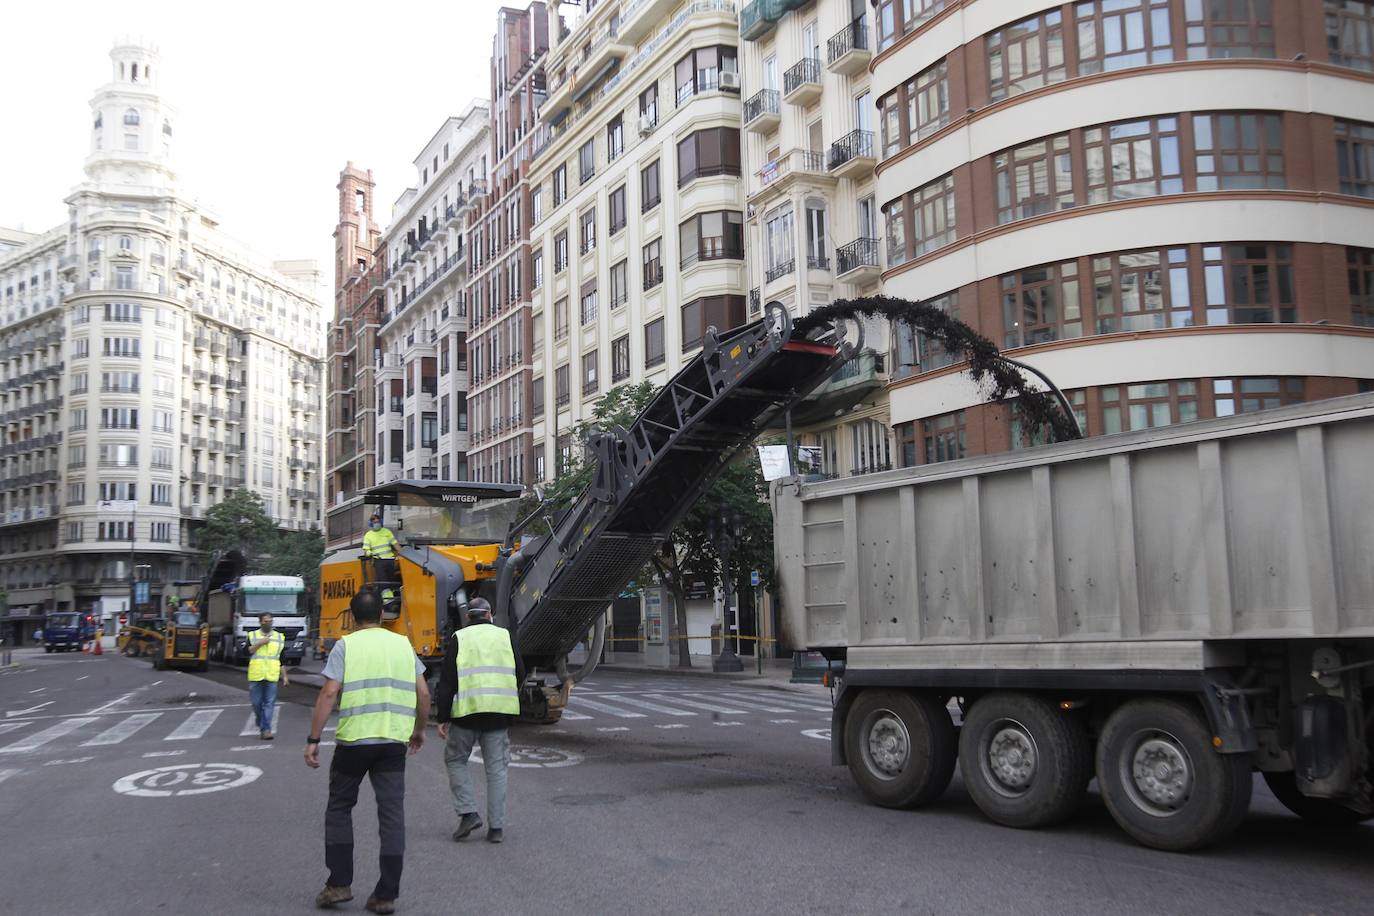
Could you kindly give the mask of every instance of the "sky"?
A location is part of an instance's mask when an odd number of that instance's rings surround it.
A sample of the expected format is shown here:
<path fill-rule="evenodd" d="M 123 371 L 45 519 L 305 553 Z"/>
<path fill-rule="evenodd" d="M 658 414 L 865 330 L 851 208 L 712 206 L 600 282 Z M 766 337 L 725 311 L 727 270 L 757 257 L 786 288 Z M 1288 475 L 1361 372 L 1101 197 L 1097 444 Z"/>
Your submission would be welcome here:
<path fill-rule="evenodd" d="M 0 227 L 46 232 L 66 220 L 63 199 L 83 178 L 82 163 L 89 150 L 89 101 L 110 76 L 109 51 L 117 41 L 130 38 L 155 45 L 161 55 L 161 94 L 178 109 L 173 160 L 182 192 L 219 216 L 221 228 L 270 259 L 317 258 L 330 302 L 338 174 L 348 161 L 373 171 L 378 190 L 373 215 L 384 228 L 390 224 L 391 205 L 416 178 L 412 161 L 446 118 L 489 94 L 489 62 L 499 0 L 418 0 L 391 11 L 383 4 L 350 0 L 240 0 L 234 4 L 152 0 L 71 1 L 56 3 L 5 3 L 0 11 L 0 56 L 8 73 L 3 105 L 7 125 L 0 143 Z"/>

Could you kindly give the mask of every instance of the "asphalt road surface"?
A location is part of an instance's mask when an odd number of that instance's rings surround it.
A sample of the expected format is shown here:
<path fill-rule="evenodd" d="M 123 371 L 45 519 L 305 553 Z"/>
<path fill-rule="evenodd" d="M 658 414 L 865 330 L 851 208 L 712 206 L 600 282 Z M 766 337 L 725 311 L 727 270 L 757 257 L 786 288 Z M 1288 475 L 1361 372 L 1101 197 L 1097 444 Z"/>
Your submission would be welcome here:
<path fill-rule="evenodd" d="M 1025 833 L 990 824 L 973 806 L 957 780 L 939 803 L 922 811 L 888 811 L 865 804 L 842 769 L 829 766 L 827 693 L 818 687 L 781 688 L 709 678 L 602 671 L 574 692 L 571 710 L 557 726 L 515 728 L 507 842 L 450 841 L 454 823 L 439 744 L 434 735 L 407 769 L 408 846 L 400 913 L 767 913 L 1374 914 L 1374 826 L 1324 833 L 1287 814 L 1259 783 L 1251 817 L 1229 845 L 1203 854 L 1175 855 L 1140 848 L 1117 830 L 1095 794 L 1075 821 L 1057 829 Z M 280 708 L 277 741 L 260 742 L 253 730 L 241 672 L 153 672 L 146 662 L 122 658 L 19 653 L 20 668 L 0 674 L 0 823 L 5 843 L 0 913 L 306 913 L 324 880 L 321 831 L 328 769 L 308 770 L 301 760 L 311 691 L 291 690 Z M 355 817 L 359 853 L 354 902 L 340 909 L 359 913 L 375 878 L 376 818 L 366 788 Z"/>

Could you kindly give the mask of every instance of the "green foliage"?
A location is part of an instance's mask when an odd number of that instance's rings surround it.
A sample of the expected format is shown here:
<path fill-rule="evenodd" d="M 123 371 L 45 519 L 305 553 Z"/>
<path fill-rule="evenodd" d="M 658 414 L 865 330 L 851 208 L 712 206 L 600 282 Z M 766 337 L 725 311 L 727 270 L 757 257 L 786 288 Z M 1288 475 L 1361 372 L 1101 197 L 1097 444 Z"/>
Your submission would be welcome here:
<path fill-rule="evenodd" d="M 275 546 L 264 565 L 264 572 L 273 575 L 300 575 L 305 581 L 308 594 L 318 593 L 320 563 L 324 555 L 324 538 L 318 529 L 307 531 L 279 531 Z"/>
<path fill-rule="evenodd" d="M 206 511 L 206 523 L 201 533 L 200 546 L 210 556 L 219 551 L 237 550 L 242 553 L 251 569 L 267 574 L 300 576 L 305 579 L 308 591 L 316 590 L 319 578 L 319 565 L 324 553 L 324 540 L 319 530 L 293 531 L 278 530 L 266 512 L 262 499 L 253 491 L 241 489 Z"/>

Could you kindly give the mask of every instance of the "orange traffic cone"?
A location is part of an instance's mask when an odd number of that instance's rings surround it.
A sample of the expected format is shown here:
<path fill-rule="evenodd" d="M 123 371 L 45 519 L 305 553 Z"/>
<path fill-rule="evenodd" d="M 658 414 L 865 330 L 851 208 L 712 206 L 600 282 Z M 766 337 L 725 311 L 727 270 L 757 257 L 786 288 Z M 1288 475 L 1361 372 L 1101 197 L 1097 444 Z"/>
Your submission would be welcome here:
<path fill-rule="evenodd" d="M 89 654 L 91 650 L 90 646 L 87 642 L 83 641 L 82 646 L 82 652 L 85 654 Z"/>
<path fill-rule="evenodd" d="M 102 635 L 98 632 L 94 642 L 93 655 L 99 656 L 103 654 L 102 642 L 103 640 Z"/>

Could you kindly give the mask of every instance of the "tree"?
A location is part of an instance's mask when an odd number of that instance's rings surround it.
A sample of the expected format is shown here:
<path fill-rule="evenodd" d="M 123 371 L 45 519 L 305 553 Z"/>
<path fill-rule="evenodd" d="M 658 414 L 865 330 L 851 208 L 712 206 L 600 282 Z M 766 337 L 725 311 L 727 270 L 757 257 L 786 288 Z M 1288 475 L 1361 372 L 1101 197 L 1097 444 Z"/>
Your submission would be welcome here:
<path fill-rule="evenodd" d="M 200 533 L 200 547 L 211 555 L 237 548 L 249 563 L 270 553 L 276 545 L 277 531 L 271 519 L 267 514 L 262 499 L 255 492 L 240 488 L 221 502 L 207 510 L 205 525 Z"/>
<path fill-rule="evenodd" d="M 320 563 L 324 555 L 324 539 L 319 529 L 306 531 L 278 531 L 275 545 L 263 568 L 266 574 L 299 576 L 305 580 L 307 592 L 313 594 L 318 592 Z"/>

